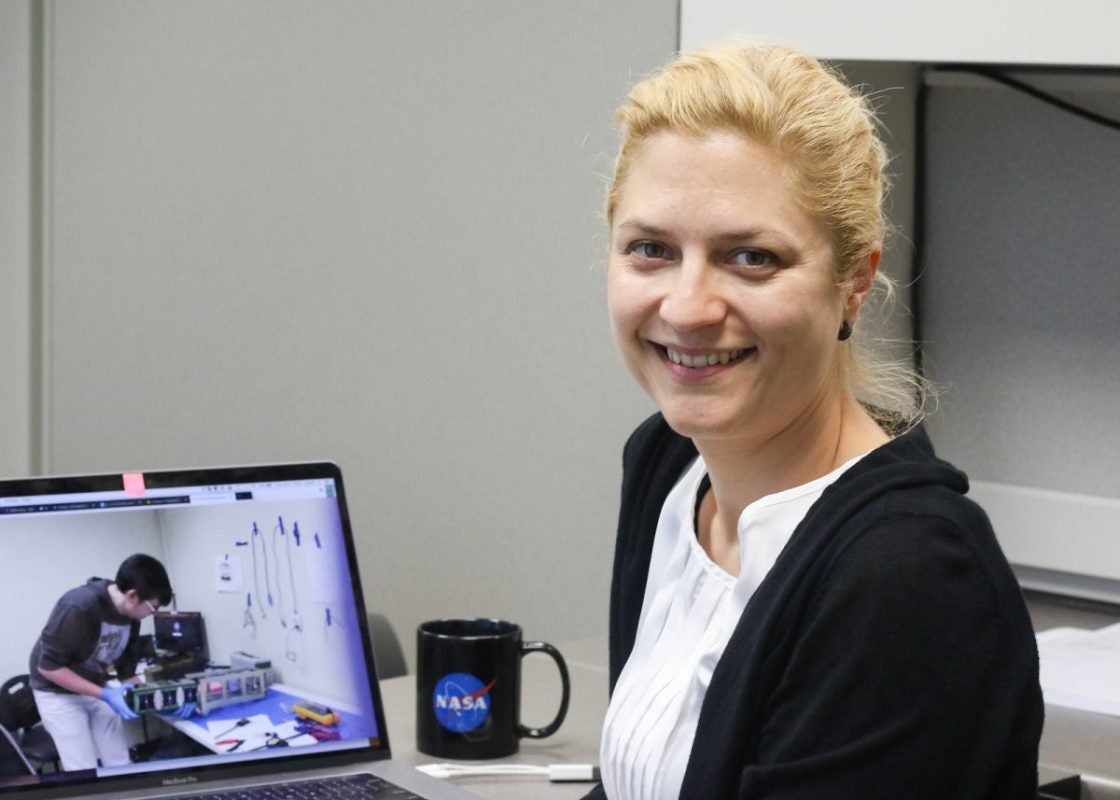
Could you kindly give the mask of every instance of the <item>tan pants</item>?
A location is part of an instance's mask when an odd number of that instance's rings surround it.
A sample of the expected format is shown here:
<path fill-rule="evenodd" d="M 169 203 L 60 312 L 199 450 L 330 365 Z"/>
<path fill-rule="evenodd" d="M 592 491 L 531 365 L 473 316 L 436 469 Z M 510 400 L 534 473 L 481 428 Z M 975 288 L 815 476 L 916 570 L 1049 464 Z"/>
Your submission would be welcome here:
<path fill-rule="evenodd" d="M 54 740 L 64 771 L 96 769 L 99 761 L 105 767 L 130 764 L 127 741 L 122 726 L 122 720 L 110 706 L 99 699 L 71 693 L 57 693 L 35 690 L 34 695 L 44 727 Z"/>

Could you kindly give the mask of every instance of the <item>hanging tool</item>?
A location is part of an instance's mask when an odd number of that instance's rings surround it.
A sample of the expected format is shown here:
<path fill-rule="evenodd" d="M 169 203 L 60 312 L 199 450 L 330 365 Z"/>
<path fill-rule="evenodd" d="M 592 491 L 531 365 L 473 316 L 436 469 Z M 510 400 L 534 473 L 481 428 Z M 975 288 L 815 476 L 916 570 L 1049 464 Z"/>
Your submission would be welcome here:
<path fill-rule="evenodd" d="M 251 628 L 252 630 L 251 636 L 255 637 L 256 633 L 256 622 L 252 613 L 252 600 L 251 602 L 252 592 L 246 594 L 246 606 L 243 617 L 243 629 L 247 628 Z"/>
<path fill-rule="evenodd" d="M 264 538 L 259 529 L 255 520 L 252 526 L 252 534 L 251 539 L 254 587 L 258 600 L 258 604 L 262 620 L 267 619 L 266 605 L 271 605 L 272 601 L 271 590 L 269 583 L 267 556 L 267 550 Z M 256 545 L 259 538 L 262 554 L 261 560 L 265 573 L 265 588 L 267 596 L 267 603 L 262 600 L 266 595 L 261 593 L 259 582 L 258 571 L 257 549 Z"/>

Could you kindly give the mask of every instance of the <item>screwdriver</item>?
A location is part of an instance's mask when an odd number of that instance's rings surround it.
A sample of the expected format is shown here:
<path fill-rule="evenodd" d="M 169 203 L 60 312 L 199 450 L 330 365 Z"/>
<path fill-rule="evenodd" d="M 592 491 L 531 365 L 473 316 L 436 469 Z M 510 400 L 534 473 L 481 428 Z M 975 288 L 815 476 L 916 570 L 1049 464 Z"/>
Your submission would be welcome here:
<path fill-rule="evenodd" d="M 214 736 L 215 740 L 232 732 L 238 728 L 249 724 L 250 720 L 247 718 L 242 718 L 235 723 L 232 727 Z"/>

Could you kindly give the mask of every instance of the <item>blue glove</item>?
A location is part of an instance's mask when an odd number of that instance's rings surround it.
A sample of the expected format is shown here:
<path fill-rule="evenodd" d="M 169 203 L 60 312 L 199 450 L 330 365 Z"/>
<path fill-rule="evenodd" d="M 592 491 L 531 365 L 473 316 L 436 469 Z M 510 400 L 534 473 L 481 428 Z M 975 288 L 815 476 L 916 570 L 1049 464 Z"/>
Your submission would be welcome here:
<path fill-rule="evenodd" d="M 129 707 L 125 698 L 126 688 L 122 686 L 111 687 L 107 686 L 102 688 L 100 695 L 100 699 L 108 704 L 123 720 L 132 720 L 138 718 L 138 714 Z"/>
<path fill-rule="evenodd" d="M 191 717 L 194 713 L 197 705 L 193 703 L 185 703 L 177 709 L 159 712 L 161 716 L 168 717 L 172 717 L 184 719 Z"/>

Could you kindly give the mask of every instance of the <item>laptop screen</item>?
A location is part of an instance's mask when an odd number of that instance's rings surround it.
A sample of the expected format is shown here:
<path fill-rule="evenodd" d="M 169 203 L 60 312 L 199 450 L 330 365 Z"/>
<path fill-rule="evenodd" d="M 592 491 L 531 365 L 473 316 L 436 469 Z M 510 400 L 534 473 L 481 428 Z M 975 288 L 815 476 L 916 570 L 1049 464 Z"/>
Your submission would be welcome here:
<path fill-rule="evenodd" d="M 5 631 L 0 680 L 24 676 L 0 703 L 0 715 L 25 755 L 43 756 L 27 739 L 44 732 L 11 715 L 12 701 L 32 696 L 54 739 L 64 739 L 61 769 L 32 762 L 33 772 L 10 766 L 0 778 L 0 795 L 61 796 L 195 783 L 209 778 L 276 772 L 388 757 L 388 746 L 341 476 L 335 464 L 316 463 L 0 481 L 0 547 L 7 573 L 0 586 Z M 133 577 L 140 565 L 150 570 L 153 560 L 163 567 L 173 593 L 164 605 L 155 591 Z M 57 682 L 66 671 L 111 688 L 104 698 L 68 692 Z M 90 734 L 71 720 L 90 719 Z"/>

